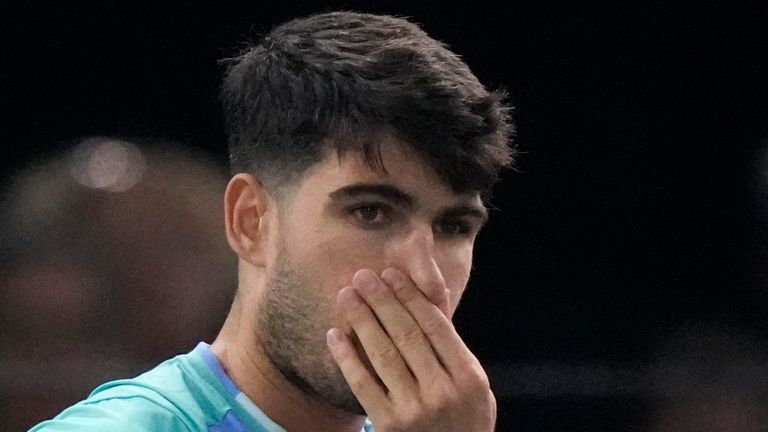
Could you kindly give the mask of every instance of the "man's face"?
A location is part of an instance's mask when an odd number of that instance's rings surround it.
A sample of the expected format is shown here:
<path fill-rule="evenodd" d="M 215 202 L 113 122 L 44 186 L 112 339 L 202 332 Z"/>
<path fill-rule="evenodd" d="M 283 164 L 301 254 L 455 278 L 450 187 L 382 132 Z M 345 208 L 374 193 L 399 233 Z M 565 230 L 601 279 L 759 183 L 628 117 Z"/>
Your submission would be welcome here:
<path fill-rule="evenodd" d="M 278 239 L 267 287 L 260 310 L 261 340 L 269 357 L 286 377 L 305 391 L 312 393 L 340 408 L 362 414 L 362 410 L 332 358 L 325 344 L 325 332 L 332 327 L 337 327 L 352 335 L 349 326 L 343 322 L 335 300 L 339 289 L 351 285 L 354 272 L 367 268 L 379 274 L 386 268 L 393 267 L 412 279 L 427 297 L 451 317 L 466 286 L 470 274 L 474 239 L 485 219 L 486 213 L 478 194 L 456 194 L 408 147 L 389 137 L 381 145 L 382 161 L 386 172 L 374 171 L 355 154 L 339 158 L 334 154 L 312 167 L 288 197 L 282 200 L 278 225 Z"/>

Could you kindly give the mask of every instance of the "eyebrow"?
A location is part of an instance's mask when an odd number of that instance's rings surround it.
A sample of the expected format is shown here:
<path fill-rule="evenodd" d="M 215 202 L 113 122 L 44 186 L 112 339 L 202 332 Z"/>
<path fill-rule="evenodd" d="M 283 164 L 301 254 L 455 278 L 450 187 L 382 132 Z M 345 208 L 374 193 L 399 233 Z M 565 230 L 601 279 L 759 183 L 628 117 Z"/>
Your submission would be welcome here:
<path fill-rule="evenodd" d="M 462 204 L 450 207 L 443 212 L 443 217 L 465 217 L 467 216 L 476 218 L 480 220 L 479 224 L 481 227 L 486 224 L 489 218 L 488 211 L 484 206 L 479 206 L 468 204 Z"/>
<path fill-rule="evenodd" d="M 383 184 L 355 183 L 338 189 L 330 193 L 329 197 L 335 200 L 354 198 L 367 195 L 376 195 L 403 206 L 408 207 L 412 207 L 414 203 L 415 199 L 410 195 L 395 186 Z"/>
<path fill-rule="evenodd" d="M 334 200 L 350 199 L 368 195 L 376 195 L 402 206 L 410 208 L 413 207 L 416 200 L 414 197 L 394 186 L 385 184 L 356 183 L 351 185 L 345 186 L 329 193 L 329 197 Z M 441 212 L 441 217 L 461 217 L 468 216 L 477 218 L 481 220 L 480 225 L 485 224 L 489 218 L 488 211 L 485 206 L 466 203 L 462 203 L 457 205 L 448 207 Z"/>

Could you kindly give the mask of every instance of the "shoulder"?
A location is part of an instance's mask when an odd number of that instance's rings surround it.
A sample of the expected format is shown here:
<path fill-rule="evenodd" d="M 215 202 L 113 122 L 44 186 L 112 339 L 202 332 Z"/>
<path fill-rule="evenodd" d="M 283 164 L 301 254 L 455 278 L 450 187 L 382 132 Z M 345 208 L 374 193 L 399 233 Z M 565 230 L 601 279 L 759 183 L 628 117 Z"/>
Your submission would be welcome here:
<path fill-rule="evenodd" d="M 187 355 L 182 355 L 164 362 L 155 368 L 135 378 L 108 382 L 95 389 L 88 398 L 70 407 L 51 420 L 41 423 L 29 432 L 107 431 L 111 432 L 134 431 L 188 431 L 207 430 L 206 424 L 216 421 L 219 412 L 206 401 L 205 386 L 200 378 L 188 364 Z"/>
<path fill-rule="evenodd" d="M 159 401 L 157 397 L 149 397 L 139 394 L 127 394 L 119 397 L 102 397 L 94 399 L 89 398 L 70 407 L 53 419 L 42 423 L 32 428 L 29 432 L 60 432 L 81 431 L 85 432 L 94 431 L 126 432 L 131 431 L 143 432 L 156 431 L 192 431 L 188 422 L 184 420 L 182 414 Z"/>

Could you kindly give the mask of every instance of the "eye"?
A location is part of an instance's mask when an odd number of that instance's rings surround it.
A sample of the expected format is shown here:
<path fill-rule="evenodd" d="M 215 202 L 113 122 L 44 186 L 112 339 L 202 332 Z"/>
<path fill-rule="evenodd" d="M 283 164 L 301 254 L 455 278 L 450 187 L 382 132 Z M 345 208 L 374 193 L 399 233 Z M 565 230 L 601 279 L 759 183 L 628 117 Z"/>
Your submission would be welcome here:
<path fill-rule="evenodd" d="M 389 220 L 387 207 L 381 204 L 373 203 L 367 203 L 365 204 L 357 205 L 349 209 L 350 214 L 355 218 L 357 222 L 361 224 L 365 227 L 374 228 L 386 224 Z"/>
<path fill-rule="evenodd" d="M 450 236 L 458 236 L 467 235 L 471 233 L 474 229 L 471 223 L 463 220 L 446 220 L 440 222 L 435 225 L 435 232 L 439 234 Z"/>

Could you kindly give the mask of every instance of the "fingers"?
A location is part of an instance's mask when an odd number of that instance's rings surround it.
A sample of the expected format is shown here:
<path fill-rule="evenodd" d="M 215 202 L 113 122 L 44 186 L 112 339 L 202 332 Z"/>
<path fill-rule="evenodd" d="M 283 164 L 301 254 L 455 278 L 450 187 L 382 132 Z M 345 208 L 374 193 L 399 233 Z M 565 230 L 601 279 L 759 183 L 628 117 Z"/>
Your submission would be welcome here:
<path fill-rule="evenodd" d="M 386 269 L 380 277 L 370 270 L 361 270 L 353 276 L 353 286 L 343 288 L 338 295 L 338 304 L 344 322 L 348 323 L 359 340 L 364 354 L 357 349 L 350 338 L 336 329 L 328 331 L 328 345 L 347 382 L 378 430 L 458 430 L 491 431 L 495 422 L 495 401 L 486 375 L 479 363 L 457 334 L 447 315 L 449 294 L 427 296 L 411 279 L 395 269 Z"/>
<path fill-rule="evenodd" d="M 417 381 L 421 382 L 434 380 L 438 374 L 444 372 L 438 361 L 433 349 L 416 320 L 396 297 L 392 289 L 371 271 L 366 269 L 356 273 L 353 278 L 353 284 L 372 311 L 402 357 Z"/>
<path fill-rule="evenodd" d="M 453 376 L 460 375 L 466 373 L 475 374 L 483 371 L 479 362 L 464 343 L 455 330 L 454 326 L 440 308 L 426 298 L 423 292 L 417 288 L 411 279 L 404 276 L 398 270 L 390 268 L 382 272 L 382 277 L 392 289 L 399 302 L 405 307 L 416 322 L 446 369 Z"/>
<path fill-rule="evenodd" d="M 327 344 L 333 357 L 340 369 L 352 392 L 357 396 L 358 400 L 367 413 L 371 414 L 388 407 L 390 402 L 385 392 L 377 380 L 370 373 L 361 360 L 351 340 L 335 327 L 326 332 Z"/>
<path fill-rule="evenodd" d="M 338 299 L 340 310 L 344 311 L 345 316 L 358 338 L 376 373 L 388 390 L 396 397 L 401 397 L 413 393 L 415 389 L 415 383 L 410 371 L 406 364 L 401 352 L 379 322 L 373 312 L 358 294 L 358 291 L 349 286 L 339 292 Z M 368 292 L 376 289 L 367 287 L 363 291 Z"/>

